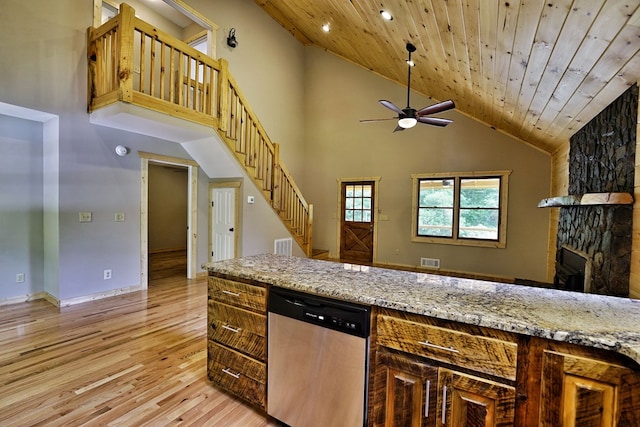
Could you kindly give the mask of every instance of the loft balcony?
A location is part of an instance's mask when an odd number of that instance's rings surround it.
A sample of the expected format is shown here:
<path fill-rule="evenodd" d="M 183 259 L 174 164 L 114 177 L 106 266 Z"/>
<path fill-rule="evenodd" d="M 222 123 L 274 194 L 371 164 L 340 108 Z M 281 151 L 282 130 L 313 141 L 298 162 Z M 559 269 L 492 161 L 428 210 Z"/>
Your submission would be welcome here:
<path fill-rule="evenodd" d="M 313 206 L 307 203 L 280 157 L 279 146 L 272 142 L 229 72 L 226 60 L 213 59 L 136 17 L 134 9 L 123 2 L 119 14 L 99 27 L 88 29 L 88 112 L 96 117 L 95 121 L 105 124 L 119 122 L 117 127 L 130 130 L 145 120 L 153 122 L 156 134 L 151 136 L 161 137 L 171 134 L 174 141 L 183 142 L 203 138 L 202 129 L 218 136 L 222 143 L 247 172 L 260 192 L 278 215 L 307 256 L 312 256 L 312 236 Z M 171 126 L 178 120 L 181 126 Z"/>

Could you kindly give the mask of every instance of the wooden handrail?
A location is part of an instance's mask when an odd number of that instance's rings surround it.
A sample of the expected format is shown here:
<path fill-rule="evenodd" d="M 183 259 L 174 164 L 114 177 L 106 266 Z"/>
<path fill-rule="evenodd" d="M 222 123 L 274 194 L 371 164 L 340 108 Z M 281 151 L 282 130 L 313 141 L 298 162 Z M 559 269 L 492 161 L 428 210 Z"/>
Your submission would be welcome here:
<path fill-rule="evenodd" d="M 88 112 L 116 102 L 130 103 L 183 119 L 213 127 L 236 157 L 266 199 L 280 217 L 308 257 L 312 255 L 312 239 L 313 207 L 306 202 L 289 171 L 281 160 L 278 144 L 273 143 L 228 70 L 228 62 L 208 57 L 185 43 L 135 17 L 135 9 L 122 2 L 119 14 L 98 28 L 88 28 Z"/>

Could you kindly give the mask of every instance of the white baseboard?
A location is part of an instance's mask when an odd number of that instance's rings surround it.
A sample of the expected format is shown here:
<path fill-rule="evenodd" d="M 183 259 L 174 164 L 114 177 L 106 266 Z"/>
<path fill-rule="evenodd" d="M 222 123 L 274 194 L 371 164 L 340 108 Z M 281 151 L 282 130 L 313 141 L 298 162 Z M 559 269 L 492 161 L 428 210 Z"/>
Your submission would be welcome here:
<path fill-rule="evenodd" d="M 131 286 L 98 293 L 83 296 L 60 300 L 49 295 L 53 300 L 46 298 L 53 304 L 59 307 L 64 307 L 96 300 L 110 297 L 123 294 L 144 290 L 144 288 L 140 285 Z"/>
<path fill-rule="evenodd" d="M 38 293 L 22 295 L 6 298 L 0 299 L 0 306 L 15 304 L 20 303 L 42 299 L 47 299 L 47 294 L 44 292 L 36 292 Z"/>

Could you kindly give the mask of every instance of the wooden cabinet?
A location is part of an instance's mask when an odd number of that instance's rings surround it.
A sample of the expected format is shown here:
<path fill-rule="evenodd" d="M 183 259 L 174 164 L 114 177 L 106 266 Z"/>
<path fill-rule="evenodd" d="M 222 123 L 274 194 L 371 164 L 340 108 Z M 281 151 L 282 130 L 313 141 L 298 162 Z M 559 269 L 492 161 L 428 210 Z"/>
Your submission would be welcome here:
<path fill-rule="evenodd" d="M 262 409 L 266 409 L 266 331 L 267 327 L 266 308 L 267 290 L 265 286 L 210 276 L 208 282 L 208 359 L 207 368 L 209 379 L 219 387 Z"/>
<path fill-rule="evenodd" d="M 587 356 L 549 350 L 545 350 L 542 357 L 540 426 L 582 426 L 595 427 L 640 426 L 640 375 L 637 371 L 613 362 L 595 359 Z"/>
<path fill-rule="evenodd" d="M 435 427 L 452 426 L 469 427 L 514 425 L 516 396 L 515 385 L 518 344 L 511 335 L 479 328 L 438 322 L 434 319 L 402 313 L 383 311 L 376 316 L 377 350 L 375 371 L 372 377 L 374 390 L 370 425 L 392 427 Z"/>
<path fill-rule="evenodd" d="M 513 426 L 515 413 L 515 388 L 511 386 L 440 367 L 438 377 L 438 412 L 437 416 L 438 426 L 475 427 Z"/>
<path fill-rule="evenodd" d="M 390 352 L 383 348 L 377 354 L 376 381 L 376 393 L 372 404 L 374 421 L 373 425 L 395 427 L 436 427 L 438 368 L 408 354 Z"/>

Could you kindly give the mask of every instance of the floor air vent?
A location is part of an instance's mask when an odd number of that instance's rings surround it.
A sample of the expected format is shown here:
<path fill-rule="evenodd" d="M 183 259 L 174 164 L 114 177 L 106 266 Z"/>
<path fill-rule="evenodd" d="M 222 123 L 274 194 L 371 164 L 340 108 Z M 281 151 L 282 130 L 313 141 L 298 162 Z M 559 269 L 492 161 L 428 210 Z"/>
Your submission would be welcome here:
<path fill-rule="evenodd" d="M 285 239 L 278 239 L 274 240 L 274 253 L 278 255 L 292 256 L 292 238 L 287 238 Z"/>

